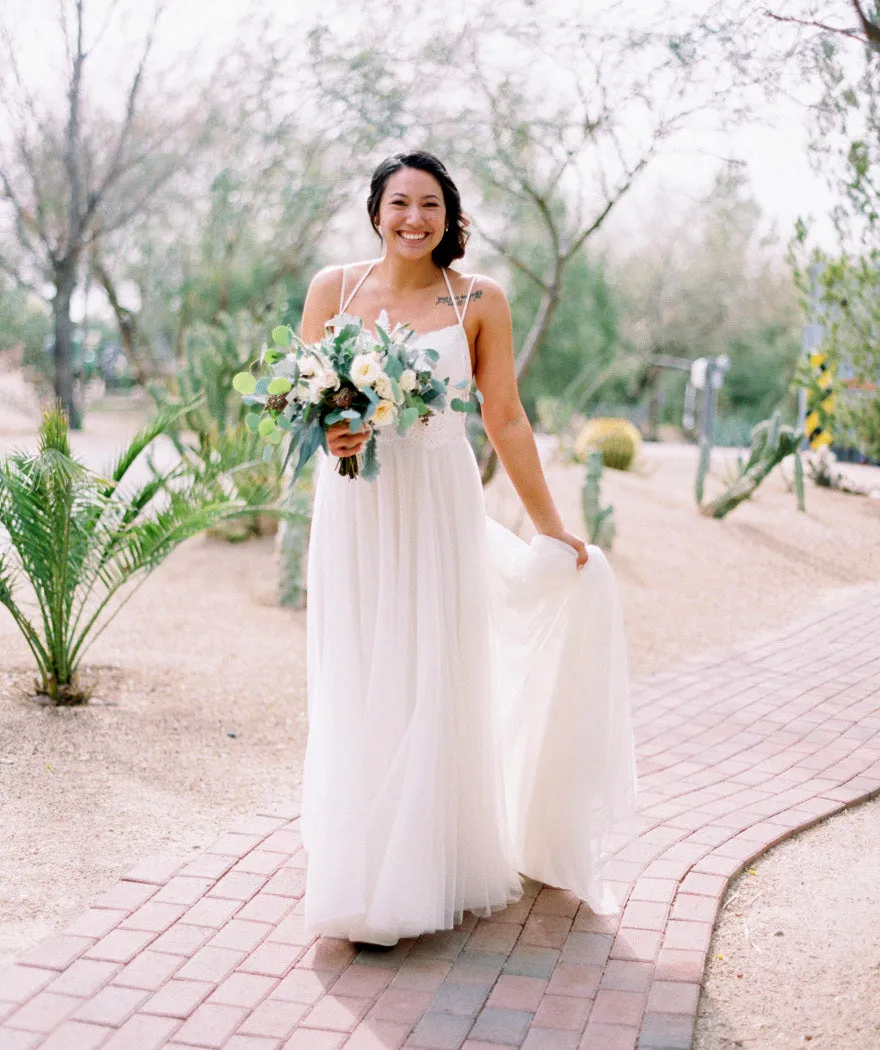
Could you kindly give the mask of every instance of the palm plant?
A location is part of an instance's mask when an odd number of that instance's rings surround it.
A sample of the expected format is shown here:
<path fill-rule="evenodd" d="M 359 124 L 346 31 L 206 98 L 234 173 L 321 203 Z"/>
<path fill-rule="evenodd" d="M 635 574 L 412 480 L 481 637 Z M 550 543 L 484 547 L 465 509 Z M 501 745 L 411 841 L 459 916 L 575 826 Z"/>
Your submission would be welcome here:
<path fill-rule="evenodd" d="M 248 409 L 232 386 L 233 376 L 249 368 L 259 341 L 260 327 L 253 318 L 242 312 L 234 317 L 220 313 L 212 324 L 193 323 L 185 335 L 183 360 L 179 369 L 166 385 L 152 384 L 150 393 L 159 408 L 166 410 L 188 403 L 190 407 L 180 415 L 180 425 L 170 429 L 168 434 L 190 476 L 197 484 L 216 487 L 218 495 L 228 495 L 249 505 L 251 513 L 237 517 L 234 526 L 224 525 L 219 534 L 233 542 L 275 530 L 276 521 L 261 510 L 266 506 L 280 503 L 284 486 L 283 457 L 277 456 L 267 462 L 263 457 L 264 441 L 245 427 L 244 417 Z"/>
<path fill-rule="evenodd" d="M 161 413 L 132 439 L 104 478 L 71 456 L 67 418 L 59 407 L 45 412 L 39 430 L 38 454 L 13 453 L 0 464 L 0 603 L 9 610 L 36 660 L 39 676 L 36 689 L 59 704 L 84 702 L 88 694 L 77 682 L 77 672 L 86 650 L 134 592 L 135 587 L 183 541 L 205 529 L 244 512 L 245 503 L 218 496 L 216 485 L 204 486 L 187 477 L 180 464 L 139 484 L 129 474 L 137 458 L 158 436 L 174 428 L 180 416 L 194 407 L 189 403 Z M 31 600 L 26 608 L 21 592 L 29 585 Z"/>

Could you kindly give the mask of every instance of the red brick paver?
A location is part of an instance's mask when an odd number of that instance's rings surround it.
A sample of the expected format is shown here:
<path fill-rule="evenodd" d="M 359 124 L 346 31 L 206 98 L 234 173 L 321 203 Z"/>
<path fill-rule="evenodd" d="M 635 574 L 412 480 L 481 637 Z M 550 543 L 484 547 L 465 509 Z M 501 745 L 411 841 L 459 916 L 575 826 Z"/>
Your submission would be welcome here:
<path fill-rule="evenodd" d="M 204 854 L 187 862 L 143 861 L 69 926 L 0 973 L 0 1047 L 4 1050 L 180 1050 L 187 1047 L 235 1050 L 687 1050 L 691 1047 L 703 973 L 714 922 L 730 879 L 773 844 L 880 789 L 880 590 L 863 590 L 856 602 L 765 641 L 643 681 L 633 691 L 640 782 L 639 837 L 623 844 L 607 868 L 608 883 L 622 906 L 619 916 L 598 916 L 569 893 L 527 882 L 523 900 L 486 921 L 470 916 L 454 931 L 403 942 L 391 953 L 357 954 L 347 942 L 310 938 L 302 928 L 305 863 L 296 803 L 277 805 L 236 824 Z"/>

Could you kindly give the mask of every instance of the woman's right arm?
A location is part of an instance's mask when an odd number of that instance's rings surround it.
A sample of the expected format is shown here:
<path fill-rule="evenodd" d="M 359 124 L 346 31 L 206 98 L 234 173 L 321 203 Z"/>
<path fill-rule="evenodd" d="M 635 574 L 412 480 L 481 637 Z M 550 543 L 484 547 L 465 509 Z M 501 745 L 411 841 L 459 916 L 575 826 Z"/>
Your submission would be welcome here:
<path fill-rule="evenodd" d="M 341 267 L 328 267 L 318 272 L 310 283 L 304 304 L 301 329 L 301 337 L 305 343 L 317 342 L 324 336 L 326 323 L 338 313 L 338 305 L 341 282 Z"/>
<path fill-rule="evenodd" d="M 323 338 L 327 322 L 337 314 L 341 284 L 341 267 L 332 267 L 319 271 L 311 281 L 304 304 L 301 329 L 301 339 L 307 343 L 317 342 Z M 355 433 L 351 433 L 347 421 L 330 426 L 326 431 L 329 451 L 334 455 L 340 457 L 356 455 L 362 451 L 370 435 L 370 427 L 365 427 Z"/>

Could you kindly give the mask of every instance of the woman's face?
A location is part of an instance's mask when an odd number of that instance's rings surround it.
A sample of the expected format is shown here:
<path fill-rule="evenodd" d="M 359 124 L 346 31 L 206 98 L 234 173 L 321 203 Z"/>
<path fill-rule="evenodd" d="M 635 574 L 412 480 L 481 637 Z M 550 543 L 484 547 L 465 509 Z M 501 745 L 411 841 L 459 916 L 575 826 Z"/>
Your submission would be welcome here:
<path fill-rule="evenodd" d="M 446 225 L 446 210 L 441 186 L 434 176 L 420 169 L 404 168 L 389 177 L 381 196 L 377 227 L 383 239 L 386 250 L 410 259 L 418 259 L 430 254 L 442 240 Z"/>

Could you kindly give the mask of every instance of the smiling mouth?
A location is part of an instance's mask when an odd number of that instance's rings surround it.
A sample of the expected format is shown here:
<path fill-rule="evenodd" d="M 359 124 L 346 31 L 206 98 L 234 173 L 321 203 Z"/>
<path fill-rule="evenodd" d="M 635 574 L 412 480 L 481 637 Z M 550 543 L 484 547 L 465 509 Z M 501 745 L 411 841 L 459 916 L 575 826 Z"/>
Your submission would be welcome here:
<path fill-rule="evenodd" d="M 428 239 L 429 235 L 428 233 L 410 233 L 402 231 L 398 231 L 398 235 L 405 241 L 409 243 L 418 243 Z"/>

